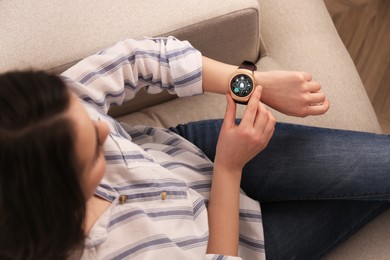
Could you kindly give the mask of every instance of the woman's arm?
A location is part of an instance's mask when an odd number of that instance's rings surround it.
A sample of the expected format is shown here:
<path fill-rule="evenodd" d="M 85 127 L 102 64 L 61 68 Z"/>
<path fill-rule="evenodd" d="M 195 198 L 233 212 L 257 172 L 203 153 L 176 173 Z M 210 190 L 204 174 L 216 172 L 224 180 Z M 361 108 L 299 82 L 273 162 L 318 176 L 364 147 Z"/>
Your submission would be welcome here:
<path fill-rule="evenodd" d="M 214 170 L 208 207 L 209 219 L 209 240 L 207 253 L 212 254 L 218 254 L 236 256 L 238 252 L 239 230 L 239 201 L 240 185 L 242 170 L 246 163 L 265 148 L 274 132 L 275 120 L 271 114 L 260 101 L 262 87 L 258 86 L 255 91 L 250 100 L 239 125 L 235 123 L 236 106 L 231 97 L 227 94 L 227 107 L 224 120 L 218 140 L 216 155 L 214 162 Z"/>
<path fill-rule="evenodd" d="M 119 42 L 113 46 L 99 52 L 84 59 L 63 73 L 62 74 L 63 78 L 70 81 L 69 85 L 72 89 L 80 98 L 89 103 L 101 112 L 106 113 L 112 104 L 119 105 L 128 100 L 132 99 L 138 90 L 145 88 L 149 94 L 158 93 L 164 90 L 182 96 L 188 96 L 202 93 L 202 57 L 199 51 L 194 48 L 186 41 L 180 41 L 173 37 L 166 38 L 135 40 L 131 39 Z"/>
<path fill-rule="evenodd" d="M 145 87 L 149 93 L 156 93 L 166 90 L 179 96 L 189 96 L 202 93 L 203 90 L 222 94 L 228 93 L 229 79 L 237 67 L 204 57 L 186 41 L 180 41 L 172 37 L 162 39 L 126 40 L 86 58 L 63 73 L 63 77 L 71 81 L 70 85 L 74 91 L 80 98 L 89 103 L 102 112 L 106 113 L 112 104 L 119 105 L 128 100 L 133 98 L 139 89 Z M 278 71 L 273 72 L 255 72 L 255 78 L 258 84 L 263 86 L 263 102 L 285 114 L 297 116 L 304 116 L 322 114 L 326 112 L 329 107 L 329 102 L 320 91 L 320 83 L 312 82 L 309 73 Z"/>
<path fill-rule="evenodd" d="M 308 72 L 288 71 L 272 71 L 264 72 L 256 71 L 255 76 L 256 84 L 263 86 L 261 101 L 273 108 L 287 115 L 302 117 L 313 115 L 320 115 L 325 113 L 329 108 L 330 102 L 321 91 L 321 84 L 312 80 L 312 76 Z M 230 77 L 238 67 L 203 57 L 203 90 L 216 93 L 228 93 L 229 82 Z"/>

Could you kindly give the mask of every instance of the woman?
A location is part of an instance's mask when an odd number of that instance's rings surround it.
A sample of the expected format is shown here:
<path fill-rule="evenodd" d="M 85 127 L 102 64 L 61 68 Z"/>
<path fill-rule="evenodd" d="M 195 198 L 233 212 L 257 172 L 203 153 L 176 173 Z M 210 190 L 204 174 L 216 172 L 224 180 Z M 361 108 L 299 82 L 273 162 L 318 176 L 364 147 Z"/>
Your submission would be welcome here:
<path fill-rule="evenodd" d="M 275 120 L 262 102 L 288 115 L 303 116 L 324 114 L 329 107 L 329 102 L 309 74 L 296 72 L 256 72 L 257 87 L 249 102 L 243 117 L 239 122 L 235 120 L 235 104 L 228 94 L 225 120 L 204 121 L 179 126 L 169 130 L 149 127 L 120 124 L 106 114 L 111 104 L 119 104 L 132 98 L 139 89 L 144 87 L 152 94 L 164 89 L 184 97 L 205 92 L 227 93 L 227 82 L 236 67 L 217 62 L 204 57 L 188 43 L 170 37 L 165 39 L 127 40 L 85 59 L 62 74 L 61 78 L 40 72 L 15 72 L 0 76 L 1 117 L 0 230 L 0 254 L 2 258 L 17 259 L 59 259 L 70 258 L 97 259 L 153 259 L 162 255 L 171 259 L 212 259 L 224 256 L 230 259 L 288 258 L 315 258 L 321 256 L 355 227 L 387 207 L 386 196 L 374 196 L 367 191 L 388 192 L 389 188 L 379 176 L 388 172 L 390 163 L 386 155 L 389 150 L 388 138 L 384 136 L 284 125 L 275 125 Z M 312 205 L 309 200 L 334 198 L 340 190 L 351 195 L 344 199 L 370 200 L 363 207 L 367 215 L 357 217 L 353 214 L 343 215 L 352 224 L 344 225 L 322 222 L 312 226 L 313 231 L 326 226 L 328 238 L 315 232 L 303 239 L 300 227 L 295 225 L 302 217 L 285 220 L 292 204 L 300 213 L 310 209 L 314 216 L 326 209 L 332 209 L 329 215 L 340 217 L 340 207 L 354 208 L 363 206 L 347 202 L 342 206 L 326 201 Z M 342 155 L 358 156 L 359 168 L 351 170 L 349 164 L 330 160 L 333 150 Z M 343 150 L 338 143 L 317 149 L 325 138 L 333 142 L 343 140 L 343 144 L 352 140 L 356 144 Z M 368 154 L 356 154 L 356 147 L 369 146 L 378 163 L 374 163 Z M 369 174 L 363 166 L 368 168 L 377 167 L 376 176 L 369 176 L 375 190 L 361 178 Z M 303 200 L 302 206 L 289 202 L 281 208 L 277 201 Z M 268 212 L 263 212 L 263 221 L 258 201 L 264 201 Z M 315 241 L 313 247 L 300 249 L 299 244 Z M 336 170 L 352 177 L 342 178 L 332 172 Z M 316 186 L 305 183 L 302 179 L 317 180 Z M 254 200 L 240 192 L 240 184 L 244 189 Z M 320 149 L 323 157 L 311 158 Z M 337 190 L 327 189 L 337 181 Z M 303 220 L 308 223 L 312 218 L 308 215 Z M 318 170 L 309 176 L 308 170 Z M 302 147 L 313 150 L 301 152 Z M 264 222 L 265 250 L 262 223 Z M 318 211 L 313 211 L 319 205 Z"/>

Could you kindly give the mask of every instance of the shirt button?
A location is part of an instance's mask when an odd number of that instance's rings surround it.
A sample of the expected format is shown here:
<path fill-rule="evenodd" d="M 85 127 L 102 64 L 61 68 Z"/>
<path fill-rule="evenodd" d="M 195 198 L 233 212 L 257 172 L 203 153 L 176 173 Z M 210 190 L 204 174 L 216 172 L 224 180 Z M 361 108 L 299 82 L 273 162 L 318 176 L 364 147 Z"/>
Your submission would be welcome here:
<path fill-rule="evenodd" d="M 119 204 L 124 204 L 126 202 L 127 198 L 127 196 L 125 195 L 121 195 L 119 198 Z"/>
<path fill-rule="evenodd" d="M 161 199 L 164 200 L 166 200 L 167 196 L 167 192 L 165 191 L 161 192 L 160 196 L 161 194 Z"/>

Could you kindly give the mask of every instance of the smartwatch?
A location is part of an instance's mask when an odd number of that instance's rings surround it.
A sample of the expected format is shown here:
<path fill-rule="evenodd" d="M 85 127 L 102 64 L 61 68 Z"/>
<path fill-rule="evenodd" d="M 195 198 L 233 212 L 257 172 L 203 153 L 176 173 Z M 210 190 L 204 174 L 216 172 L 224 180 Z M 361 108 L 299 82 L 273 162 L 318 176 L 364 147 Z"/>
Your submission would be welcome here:
<path fill-rule="evenodd" d="M 249 61 L 243 61 L 236 71 L 231 77 L 229 83 L 230 94 L 235 102 L 241 104 L 247 104 L 255 88 L 254 71 L 258 70 L 257 69 L 255 64 Z"/>

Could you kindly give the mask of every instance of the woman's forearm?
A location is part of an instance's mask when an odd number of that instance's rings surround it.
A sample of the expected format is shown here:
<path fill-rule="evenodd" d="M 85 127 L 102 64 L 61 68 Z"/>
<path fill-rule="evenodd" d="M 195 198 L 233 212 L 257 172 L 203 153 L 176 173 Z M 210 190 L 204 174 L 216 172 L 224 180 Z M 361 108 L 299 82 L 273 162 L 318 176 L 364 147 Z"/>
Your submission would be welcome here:
<path fill-rule="evenodd" d="M 219 93 L 220 94 L 225 94 L 229 92 L 229 80 L 231 76 L 237 70 L 237 66 L 231 65 L 217 61 L 211 59 L 203 56 L 202 59 L 202 72 L 203 90 L 207 92 Z"/>
<path fill-rule="evenodd" d="M 238 252 L 239 234 L 239 199 L 241 175 L 241 171 L 233 169 L 225 169 L 216 165 L 215 165 L 209 202 L 208 206 L 209 220 L 209 239 L 207 253 L 212 254 L 220 254 L 233 256 L 237 256 Z"/>

